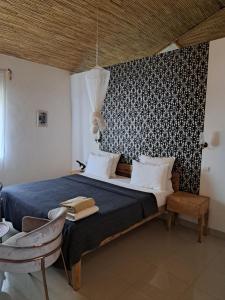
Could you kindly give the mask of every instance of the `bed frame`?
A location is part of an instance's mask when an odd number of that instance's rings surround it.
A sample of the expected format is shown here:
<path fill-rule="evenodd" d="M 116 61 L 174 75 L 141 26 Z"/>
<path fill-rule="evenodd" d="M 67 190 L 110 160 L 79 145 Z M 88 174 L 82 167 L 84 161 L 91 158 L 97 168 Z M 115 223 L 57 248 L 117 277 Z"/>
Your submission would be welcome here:
<path fill-rule="evenodd" d="M 160 207 L 159 206 L 159 211 L 156 213 L 148 217 L 137 223 L 122 231 L 107 238 L 100 243 L 99 247 L 101 247 L 106 244 L 116 239 L 134 229 L 149 221 L 158 217 L 164 213 L 165 211 L 165 205 Z M 71 275 L 71 283 L 74 290 L 79 290 L 81 286 L 81 258 L 80 261 L 75 264 L 72 266 Z M 127 164 L 123 163 L 119 163 L 117 167 L 116 173 L 121 176 L 130 177 L 132 169 L 132 165 Z M 178 191 L 179 189 L 179 173 L 177 172 L 173 172 L 172 177 L 172 183 L 174 191 Z M 81 255 L 83 256 L 95 250 L 91 250 L 86 252 L 85 252 Z"/>

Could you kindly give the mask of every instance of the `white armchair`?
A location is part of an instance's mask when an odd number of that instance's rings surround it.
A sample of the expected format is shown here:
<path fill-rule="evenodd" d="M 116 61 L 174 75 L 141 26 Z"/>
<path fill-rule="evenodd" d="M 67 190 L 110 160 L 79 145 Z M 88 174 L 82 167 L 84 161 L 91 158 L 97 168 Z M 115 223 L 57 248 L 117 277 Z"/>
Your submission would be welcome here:
<path fill-rule="evenodd" d="M 10 238 L 0 245 L 0 272 L 2 272 L 2 278 L 4 278 L 4 272 L 25 273 L 30 273 L 42 270 L 43 283 L 44 285 L 45 299 L 49 300 L 46 278 L 45 269 L 53 264 L 61 254 L 67 278 L 69 283 L 69 279 L 63 255 L 61 250 L 62 236 L 62 230 L 65 222 L 66 212 L 67 212 L 65 208 L 56 208 L 48 212 L 48 219 L 44 219 L 26 216 L 22 221 L 22 232 L 19 233 Z M 1 277 L 0 279 L 0 291 L 1 289 Z"/>

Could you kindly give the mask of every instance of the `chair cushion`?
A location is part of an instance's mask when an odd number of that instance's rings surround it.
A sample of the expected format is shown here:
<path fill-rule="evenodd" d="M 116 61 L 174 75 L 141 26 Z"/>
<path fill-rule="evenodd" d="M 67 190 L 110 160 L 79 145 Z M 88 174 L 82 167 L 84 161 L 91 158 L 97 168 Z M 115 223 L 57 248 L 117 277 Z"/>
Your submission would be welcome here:
<path fill-rule="evenodd" d="M 49 217 L 54 217 L 51 221 L 40 227 L 27 233 L 23 236 L 19 237 L 17 241 L 17 245 L 23 247 L 28 247 L 39 246 L 45 243 L 47 243 L 51 241 L 59 235 L 62 231 L 65 222 L 65 218 L 67 213 L 67 209 L 63 207 L 61 207 L 53 210 L 49 212 Z"/>
<path fill-rule="evenodd" d="M 25 232 L 21 232 L 19 233 L 18 233 L 14 235 L 8 239 L 2 244 L 6 245 L 11 246 L 16 246 L 17 244 L 17 240 L 22 237 L 26 234 Z"/>

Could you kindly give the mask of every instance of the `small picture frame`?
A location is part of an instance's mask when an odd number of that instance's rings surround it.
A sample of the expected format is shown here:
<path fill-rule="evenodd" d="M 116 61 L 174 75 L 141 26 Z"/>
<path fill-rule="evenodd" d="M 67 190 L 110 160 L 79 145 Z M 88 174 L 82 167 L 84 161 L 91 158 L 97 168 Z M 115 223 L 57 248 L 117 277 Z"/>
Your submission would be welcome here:
<path fill-rule="evenodd" d="M 38 109 L 37 116 L 37 127 L 47 127 L 48 125 L 48 113 L 47 111 L 39 110 Z"/>

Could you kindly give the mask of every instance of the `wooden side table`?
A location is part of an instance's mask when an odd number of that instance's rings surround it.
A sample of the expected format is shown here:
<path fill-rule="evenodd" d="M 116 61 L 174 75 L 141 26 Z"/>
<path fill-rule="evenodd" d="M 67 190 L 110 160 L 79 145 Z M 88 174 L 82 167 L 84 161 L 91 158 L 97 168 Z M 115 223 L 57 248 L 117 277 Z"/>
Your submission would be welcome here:
<path fill-rule="evenodd" d="M 180 191 L 172 194 L 167 197 L 167 209 L 169 213 L 168 224 L 168 228 L 170 231 L 171 227 L 172 221 L 177 214 L 183 214 L 198 219 L 198 242 L 202 242 L 202 238 L 203 234 L 207 235 L 208 228 L 209 206 L 209 197 L 198 195 L 193 194 L 185 192 L 180 192 Z"/>

